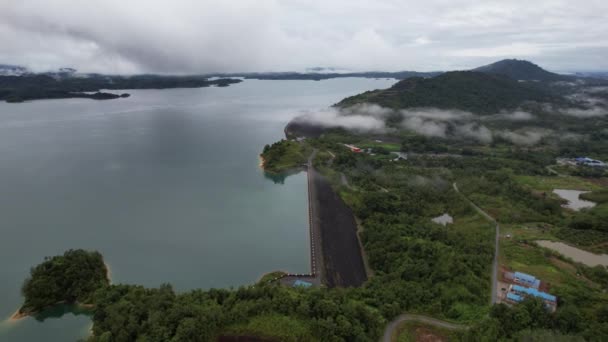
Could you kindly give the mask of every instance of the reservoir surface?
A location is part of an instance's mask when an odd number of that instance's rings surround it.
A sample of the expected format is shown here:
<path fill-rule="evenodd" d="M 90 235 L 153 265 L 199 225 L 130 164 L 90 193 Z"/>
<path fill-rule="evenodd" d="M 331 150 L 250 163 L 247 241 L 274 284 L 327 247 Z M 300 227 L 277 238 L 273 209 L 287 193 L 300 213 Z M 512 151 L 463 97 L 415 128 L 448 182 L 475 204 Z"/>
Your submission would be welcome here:
<path fill-rule="evenodd" d="M 262 81 L 250 80 L 225 88 L 149 90 L 130 90 L 131 98 L 103 101 L 81 99 L 47 100 L 16 104 L 0 103 L 0 341 L 73 341 L 87 336 L 91 323 L 87 316 L 56 312 L 42 322 L 29 318 L 14 322 L 5 321 L 21 304 L 20 288 L 31 267 L 70 248 L 81 248 L 100 251 L 110 267 L 114 283 L 140 284 L 151 287 L 170 282 L 178 292 L 197 288 L 226 287 L 251 284 L 264 273 L 275 270 L 303 273 L 309 272 L 309 243 L 306 176 L 302 173 L 281 180 L 268 177 L 260 170 L 258 156 L 264 145 L 284 138 L 283 129 L 289 120 L 305 111 L 325 108 L 348 96 L 367 90 L 390 87 L 395 80 L 346 78 L 322 81 Z"/>

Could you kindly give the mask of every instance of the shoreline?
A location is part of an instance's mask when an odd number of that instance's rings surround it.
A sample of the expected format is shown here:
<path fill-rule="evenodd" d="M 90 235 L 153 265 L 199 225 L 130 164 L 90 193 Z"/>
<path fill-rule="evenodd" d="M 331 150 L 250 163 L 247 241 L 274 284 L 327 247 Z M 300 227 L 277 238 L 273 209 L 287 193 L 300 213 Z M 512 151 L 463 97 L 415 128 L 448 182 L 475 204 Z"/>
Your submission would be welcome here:
<path fill-rule="evenodd" d="M 34 316 L 40 312 L 35 312 L 25 313 L 21 312 L 21 308 L 19 308 L 5 321 L 10 322 L 16 322 L 21 320 L 27 317 Z M 75 302 L 72 304 L 79 308 L 90 309 L 94 308 L 94 304 L 90 303 L 83 303 Z M 110 265 L 104 261 L 104 265 L 106 269 L 106 277 L 110 285 L 112 282 L 111 274 L 112 276 Z M 67 304 L 64 300 L 48 307 L 43 310 L 43 311 L 56 305 Z"/>
<path fill-rule="evenodd" d="M 10 322 L 16 322 L 20 320 L 29 316 L 31 315 L 20 312 L 20 309 L 17 309 L 8 319 L 7 321 Z"/>

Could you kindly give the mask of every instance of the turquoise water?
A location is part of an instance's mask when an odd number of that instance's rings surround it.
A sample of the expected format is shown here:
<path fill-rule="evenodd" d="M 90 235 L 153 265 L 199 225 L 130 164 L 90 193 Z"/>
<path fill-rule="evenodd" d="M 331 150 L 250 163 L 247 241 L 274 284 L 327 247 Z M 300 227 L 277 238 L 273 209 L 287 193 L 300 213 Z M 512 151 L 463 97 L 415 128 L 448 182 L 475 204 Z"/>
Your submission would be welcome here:
<path fill-rule="evenodd" d="M 352 78 L 322 81 L 247 81 L 227 88 L 215 88 L 130 91 L 131 98 L 107 101 L 80 99 L 38 101 L 21 104 L 0 103 L 0 194 L 0 317 L 8 317 L 22 304 L 19 289 L 30 268 L 49 256 L 59 254 L 72 247 L 99 250 L 111 268 L 113 282 L 156 286 L 169 281 L 178 291 L 196 288 L 227 287 L 252 283 L 265 272 L 276 270 L 303 273 L 309 270 L 306 176 L 302 173 L 286 178 L 283 184 L 274 182 L 260 170 L 258 155 L 264 145 L 282 138 L 284 125 L 301 111 L 325 108 L 347 96 L 366 90 L 389 87 L 394 81 L 357 79 Z M 66 313 L 40 322 L 32 318 L 0 323 L 0 341 L 71 341 L 86 337 L 91 324 L 88 316 Z"/>

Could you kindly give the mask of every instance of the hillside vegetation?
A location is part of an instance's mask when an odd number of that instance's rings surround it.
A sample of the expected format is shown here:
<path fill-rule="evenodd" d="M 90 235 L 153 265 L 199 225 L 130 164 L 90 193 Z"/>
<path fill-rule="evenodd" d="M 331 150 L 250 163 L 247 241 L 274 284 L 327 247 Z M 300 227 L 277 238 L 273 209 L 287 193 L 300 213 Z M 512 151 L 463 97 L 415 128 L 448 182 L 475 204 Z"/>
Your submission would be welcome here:
<path fill-rule="evenodd" d="M 473 69 L 473 71 L 481 72 L 491 74 L 503 75 L 511 78 L 515 80 L 538 81 L 567 81 L 574 80 L 574 77 L 553 73 L 545 70 L 535 64 L 524 60 L 510 59 L 506 59 L 494 63 Z"/>
<path fill-rule="evenodd" d="M 468 71 L 459 71 L 446 73 L 432 78 L 410 78 L 398 82 L 389 89 L 370 91 L 344 99 L 336 106 L 347 107 L 359 103 L 373 103 L 385 107 L 396 109 L 423 107 L 431 107 L 445 109 L 456 109 L 469 111 L 480 114 L 490 114 L 497 113 L 503 110 L 515 109 L 527 101 L 548 102 L 557 101 L 556 97 L 538 88 L 523 84 L 505 76 Z"/>

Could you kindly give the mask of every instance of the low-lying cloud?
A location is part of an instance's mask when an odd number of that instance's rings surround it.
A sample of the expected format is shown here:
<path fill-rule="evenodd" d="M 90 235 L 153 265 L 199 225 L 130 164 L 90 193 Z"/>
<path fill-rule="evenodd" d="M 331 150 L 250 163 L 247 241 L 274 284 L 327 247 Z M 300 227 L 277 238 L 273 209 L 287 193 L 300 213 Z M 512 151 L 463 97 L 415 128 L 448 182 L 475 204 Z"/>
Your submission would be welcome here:
<path fill-rule="evenodd" d="M 573 116 L 580 118 L 587 118 L 603 116 L 608 114 L 608 108 L 598 106 L 594 106 L 586 109 L 572 108 L 562 110 L 561 113 L 566 115 Z"/>
<path fill-rule="evenodd" d="M 534 145 L 539 143 L 543 137 L 544 137 L 549 133 L 538 130 L 528 130 L 523 132 L 505 131 L 501 131 L 495 132 L 495 135 L 511 142 L 517 145 Z"/>
<path fill-rule="evenodd" d="M 455 135 L 473 139 L 483 143 L 488 143 L 492 142 L 493 138 L 492 133 L 490 129 L 483 125 L 472 123 L 469 123 L 461 125 L 455 127 Z"/>
<path fill-rule="evenodd" d="M 313 125 L 328 128 L 343 128 L 349 130 L 363 132 L 386 132 L 387 128 L 385 122 L 386 115 L 390 114 L 391 110 L 375 105 L 364 104 L 345 109 L 330 108 L 323 110 L 311 111 L 305 112 L 294 120 L 296 122 L 302 122 Z"/>
<path fill-rule="evenodd" d="M 406 117 L 402 122 L 402 126 L 407 129 L 414 131 L 425 136 L 438 137 L 446 137 L 447 124 L 443 122 L 438 122 L 431 120 L 426 120 L 420 117 Z"/>
<path fill-rule="evenodd" d="M 293 121 L 329 128 L 339 127 L 358 132 L 386 133 L 399 129 L 405 129 L 426 137 L 445 138 L 455 138 L 476 141 L 487 145 L 497 139 L 521 146 L 530 146 L 538 144 L 545 138 L 553 135 L 554 131 L 538 127 L 530 127 L 512 130 L 491 129 L 491 123 L 498 120 L 519 121 L 526 121 L 533 120 L 536 116 L 523 110 L 508 112 L 502 112 L 487 116 L 477 116 L 469 112 L 457 110 L 452 111 L 432 108 L 421 108 L 397 111 L 371 104 L 363 104 L 344 109 L 332 108 L 324 110 L 307 112 Z M 586 109 L 551 109 L 562 114 L 586 118 L 608 114 L 606 108 L 597 107 Z M 386 124 L 388 118 L 391 118 L 391 127 Z M 568 139 L 578 139 L 578 137 L 572 136 Z"/>

